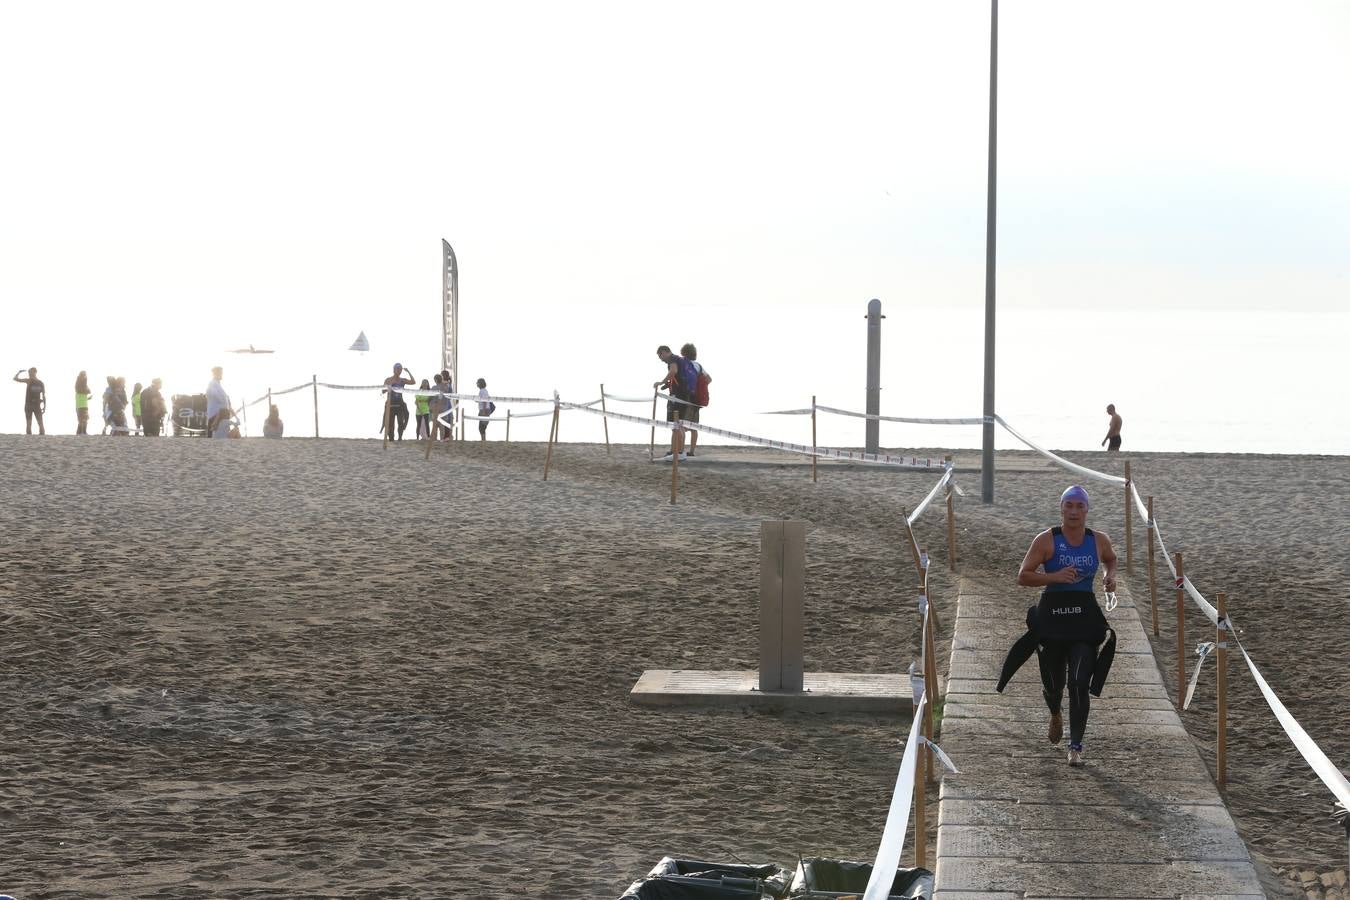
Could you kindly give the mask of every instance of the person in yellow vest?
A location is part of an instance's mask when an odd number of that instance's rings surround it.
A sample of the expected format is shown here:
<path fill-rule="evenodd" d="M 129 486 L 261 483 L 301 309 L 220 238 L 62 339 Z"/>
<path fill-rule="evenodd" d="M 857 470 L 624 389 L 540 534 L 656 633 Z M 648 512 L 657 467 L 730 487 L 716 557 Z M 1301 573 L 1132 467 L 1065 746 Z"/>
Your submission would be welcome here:
<path fill-rule="evenodd" d="M 417 394 L 415 398 L 415 405 L 417 429 L 417 436 L 419 440 L 430 437 L 431 422 L 430 395 Z M 423 391 L 430 390 L 430 386 L 428 380 L 424 378 L 421 382 L 419 389 Z"/>
<path fill-rule="evenodd" d="M 142 427 L 142 395 L 143 385 L 139 382 L 134 384 L 132 395 L 130 399 L 131 403 L 136 433 L 141 433 Z"/>
<path fill-rule="evenodd" d="M 92 395 L 89 389 L 86 371 L 80 371 L 75 384 L 75 403 L 77 418 L 77 435 L 87 435 L 87 426 L 89 415 L 89 402 Z"/>

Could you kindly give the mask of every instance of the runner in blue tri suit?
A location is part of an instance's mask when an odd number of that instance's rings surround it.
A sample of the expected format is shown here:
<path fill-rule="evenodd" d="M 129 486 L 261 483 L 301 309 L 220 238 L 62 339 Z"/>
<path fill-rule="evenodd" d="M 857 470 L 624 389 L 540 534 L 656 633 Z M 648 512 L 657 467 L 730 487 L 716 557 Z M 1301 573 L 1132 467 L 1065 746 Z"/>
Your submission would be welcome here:
<path fill-rule="evenodd" d="M 1053 744 L 1062 738 L 1061 706 L 1065 685 L 1069 687 L 1070 713 L 1069 765 L 1082 766 L 1083 742 L 1090 705 L 1089 690 L 1099 647 L 1106 638 L 1106 620 L 1092 590 L 1098 566 L 1104 567 L 1104 589 L 1109 592 L 1116 590 L 1116 556 L 1107 535 L 1085 527 L 1090 502 L 1086 489 L 1076 485 L 1064 490 L 1060 500 L 1061 525 L 1038 534 L 1027 553 L 1018 575 L 1018 585 L 1044 588 L 1033 618 L 1040 645 L 1038 649 L 1050 718 L 1048 737 Z"/>

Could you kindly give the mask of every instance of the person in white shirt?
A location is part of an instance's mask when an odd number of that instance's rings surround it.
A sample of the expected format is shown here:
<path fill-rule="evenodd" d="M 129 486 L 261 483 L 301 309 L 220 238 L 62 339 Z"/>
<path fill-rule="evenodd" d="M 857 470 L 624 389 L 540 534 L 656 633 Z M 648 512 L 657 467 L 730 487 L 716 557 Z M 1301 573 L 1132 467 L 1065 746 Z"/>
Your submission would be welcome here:
<path fill-rule="evenodd" d="M 207 430 L 210 437 L 225 438 L 229 437 L 230 421 L 233 415 L 229 397 L 221 383 L 224 368 L 217 366 L 212 369 L 213 377 L 206 390 L 207 406 Z"/>
<path fill-rule="evenodd" d="M 478 415 L 482 417 L 478 423 L 478 427 L 480 435 L 480 440 L 485 441 L 488 424 L 487 418 L 495 411 L 495 405 L 490 398 L 485 379 L 479 378 L 476 382 L 478 389 Z"/>

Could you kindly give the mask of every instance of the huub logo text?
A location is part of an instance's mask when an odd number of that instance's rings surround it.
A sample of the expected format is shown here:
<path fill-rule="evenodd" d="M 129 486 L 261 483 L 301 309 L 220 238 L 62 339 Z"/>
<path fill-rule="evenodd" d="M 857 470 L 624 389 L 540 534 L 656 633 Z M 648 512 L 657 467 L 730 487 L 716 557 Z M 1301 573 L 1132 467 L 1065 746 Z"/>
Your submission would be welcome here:
<path fill-rule="evenodd" d="M 1084 609 L 1080 606 L 1076 606 L 1074 607 L 1062 607 L 1052 608 L 1051 611 L 1053 615 L 1071 614 L 1081 614 Z"/>

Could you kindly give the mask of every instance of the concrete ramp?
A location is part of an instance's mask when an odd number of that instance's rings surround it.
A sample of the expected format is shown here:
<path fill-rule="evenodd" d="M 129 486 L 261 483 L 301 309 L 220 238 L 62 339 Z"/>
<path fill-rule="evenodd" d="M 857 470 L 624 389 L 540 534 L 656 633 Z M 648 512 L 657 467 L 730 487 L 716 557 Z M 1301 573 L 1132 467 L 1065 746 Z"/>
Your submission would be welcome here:
<path fill-rule="evenodd" d="M 1058 746 L 1047 742 L 1048 713 L 1042 697 L 1035 658 L 1027 662 L 1002 695 L 994 690 L 1005 652 L 1025 630 L 1025 612 L 1039 592 L 1015 586 L 1013 577 L 998 581 L 962 578 L 940 742 L 962 771 L 946 776 L 941 787 L 935 891 L 938 900 L 1032 900 L 1036 898 L 1260 898 L 1264 895 L 1247 850 L 1204 763 L 1169 700 L 1128 587 L 1121 583 L 1120 606 L 1106 617 L 1118 636 L 1117 655 L 1102 698 L 1094 698 L 1084 741 L 1086 766 L 1072 769 L 1067 765 L 1068 701 L 1064 700 L 1064 739 Z"/>

